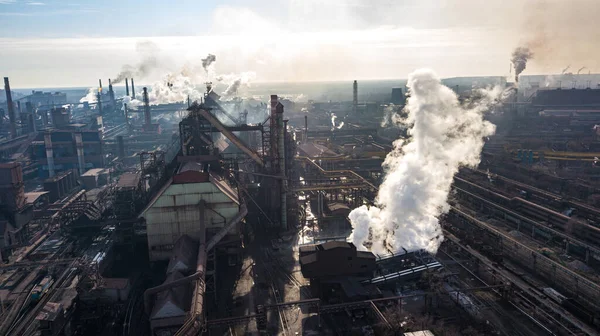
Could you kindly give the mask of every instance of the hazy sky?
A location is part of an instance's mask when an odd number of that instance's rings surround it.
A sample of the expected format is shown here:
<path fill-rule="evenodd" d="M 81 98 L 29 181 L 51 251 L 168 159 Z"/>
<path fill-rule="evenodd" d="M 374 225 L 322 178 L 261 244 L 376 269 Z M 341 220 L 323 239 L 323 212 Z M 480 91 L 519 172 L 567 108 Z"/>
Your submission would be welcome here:
<path fill-rule="evenodd" d="M 401 78 L 417 67 L 432 67 L 442 76 L 508 75 L 511 51 L 518 45 L 531 45 L 536 56 L 524 73 L 558 72 L 569 64 L 575 71 L 584 66 L 593 72 L 600 70 L 598 55 L 600 0 L 283 0 L 279 1 L 249 0 L 200 1 L 196 0 L 165 1 L 161 0 L 132 1 L 48 0 L 0 0 L 0 76 L 10 76 L 12 87 L 92 86 L 101 78 L 115 77 L 124 64 L 137 64 L 143 57 L 137 45 L 149 42 L 155 46 L 156 69 L 138 83 L 156 80 L 169 71 L 178 71 L 185 65 L 196 72 L 201 59 L 211 52 L 218 57 L 213 70 L 216 74 L 253 72 L 255 81 L 335 80 Z"/>

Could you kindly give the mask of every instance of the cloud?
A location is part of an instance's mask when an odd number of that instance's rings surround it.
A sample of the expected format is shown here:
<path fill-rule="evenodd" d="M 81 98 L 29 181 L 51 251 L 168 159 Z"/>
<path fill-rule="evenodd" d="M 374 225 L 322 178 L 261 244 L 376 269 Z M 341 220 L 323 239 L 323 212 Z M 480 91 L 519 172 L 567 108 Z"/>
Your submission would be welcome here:
<path fill-rule="evenodd" d="M 0 4 L 11 4 L 16 2 L 16 0 L 0 0 Z"/>
<path fill-rule="evenodd" d="M 74 9 L 54 10 L 35 12 L 0 12 L 0 16 L 14 16 L 35 17 L 60 16 L 64 16 L 76 14 L 80 14 L 95 13 L 99 11 L 91 8 L 87 8 L 85 9 Z M 39 4 L 35 6 L 40 6 Z M 44 4 L 38 3 L 42 5 Z"/>
<path fill-rule="evenodd" d="M 46 4 L 42 2 L 28 2 L 27 5 L 36 6 L 43 6 Z"/>

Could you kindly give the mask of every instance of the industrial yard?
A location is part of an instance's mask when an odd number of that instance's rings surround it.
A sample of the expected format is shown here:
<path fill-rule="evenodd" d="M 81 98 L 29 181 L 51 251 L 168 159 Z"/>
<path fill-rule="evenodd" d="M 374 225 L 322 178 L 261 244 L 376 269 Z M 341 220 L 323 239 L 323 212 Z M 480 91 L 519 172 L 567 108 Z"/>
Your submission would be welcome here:
<path fill-rule="evenodd" d="M 207 2 L 0 0 L 0 192 L 0 336 L 297 336 L 539 336 L 600 336 L 600 64 L 596 55 L 600 3 L 596 0 L 463 0 L 429 1 L 311 0 Z"/>
<path fill-rule="evenodd" d="M 117 98 L 111 82 L 106 93 L 99 82 L 96 104 L 50 106 L 27 104 L 26 113 L 7 97 L 8 118 L 3 120 L 2 165 L 3 214 L 1 282 L 2 316 L 1 335 L 191 335 L 195 334 L 386 335 L 425 330 L 437 335 L 544 335 L 598 335 L 599 268 L 600 207 L 596 185 L 597 110 L 600 106 L 600 89 L 540 89 L 529 97 L 520 94 L 511 83 L 503 83 L 514 94 L 486 116 L 498 129 L 484 144 L 479 165 L 459 168 L 448 195 L 448 210 L 438 217 L 444 238 L 436 252 L 403 247 L 377 254 L 353 242 L 353 208 L 373 204 L 389 167 L 383 162 L 394 149 L 393 139 L 407 137 L 406 129 L 383 125 L 390 112 L 402 114 L 407 87 L 390 89 L 389 101 L 359 101 L 359 82 L 349 83 L 353 101 L 296 103 L 272 94 L 268 103 L 253 104 L 240 98 L 223 101 L 208 83 L 202 99 L 176 104 L 150 104 L 146 87 L 141 90 L 142 105 L 133 110 L 126 105 L 137 92 L 128 78 L 125 95 Z M 469 101 L 473 91 L 453 87 L 459 101 Z"/>

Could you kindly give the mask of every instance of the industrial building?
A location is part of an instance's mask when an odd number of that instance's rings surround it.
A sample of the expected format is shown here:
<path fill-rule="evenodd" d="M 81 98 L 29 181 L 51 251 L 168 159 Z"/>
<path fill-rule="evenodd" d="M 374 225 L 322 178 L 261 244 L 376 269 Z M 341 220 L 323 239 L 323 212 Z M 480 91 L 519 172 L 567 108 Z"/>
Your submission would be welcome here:
<path fill-rule="evenodd" d="M 147 335 L 278 334 L 368 335 L 470 333 L 481 335 L 597 334 L 600 291 L 598 286 L 600 195 L 597 184 L 599 101 L 597 89 L 538 89 L 530 95 L 518 94 L 485 118 L 497 125 L 497 134 L 486 141 L 478 168 L 463 168 L 454 176 L 449 212 L 439 219 L 445 239 L 437 253 L 400 249 L 381 256 L 346 241 L 353 230 L 348 216 L 355 207 L 373 204 L 386 173 L 385 160 L 397 139 L 410 136 L 405 129 L 390 127 L 390 112 L 401 113 L 407 96 L 400 82 L 373 96 L 361 95 L 359 81 L 347 82 L 347 100 L 296 102 L 270 94 L 267 101 L 250 104 L 243 98 L 223 99 L 208 82 L 205 94 L 196 101 L 151 105 L 149 87 L 138 89 L 139 107 L 123 105 L 137 96 L 132 78 L 126 80 L 125 96 L 119 97 L 111 80 L 106 91 L 99 81 L 95 102 L 69 104 L 63 94 L 37 92 L 12 99 L 8 77 L 6 115 L 0 128 L 0 233 L 0 295 L 4 319 L 0 323 L 0 334 L 86 335 L 101 334 Z M 456 90 L 462 103 L 473 97 L 464 80 Z"/>

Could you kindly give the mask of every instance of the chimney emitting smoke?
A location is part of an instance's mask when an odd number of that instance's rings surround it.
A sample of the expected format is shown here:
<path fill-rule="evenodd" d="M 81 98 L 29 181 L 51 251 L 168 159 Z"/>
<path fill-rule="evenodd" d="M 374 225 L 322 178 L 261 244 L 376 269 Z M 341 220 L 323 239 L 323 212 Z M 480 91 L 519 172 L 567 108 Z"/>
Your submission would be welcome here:
<path fill-rule="evenodd" d="M 128 78 L 125 78 L 126 90 L 126 96 L 129 96 L 129 83 Z"/>
<path fill-rule="evenodd" d="M 131 98 L 134 99 L 135 99 L 135 93 L 134 80 L 135 79 L 131 78 Z"/>
<path fill-rule="evenodd" d="M 144 106 L 145 124 L 148 128 L 148 130 L 151 124 L 151 117 L 150 110 L 149 99 L 147 89 L 146 87 L 143 87 L 143 94 Z"/>

